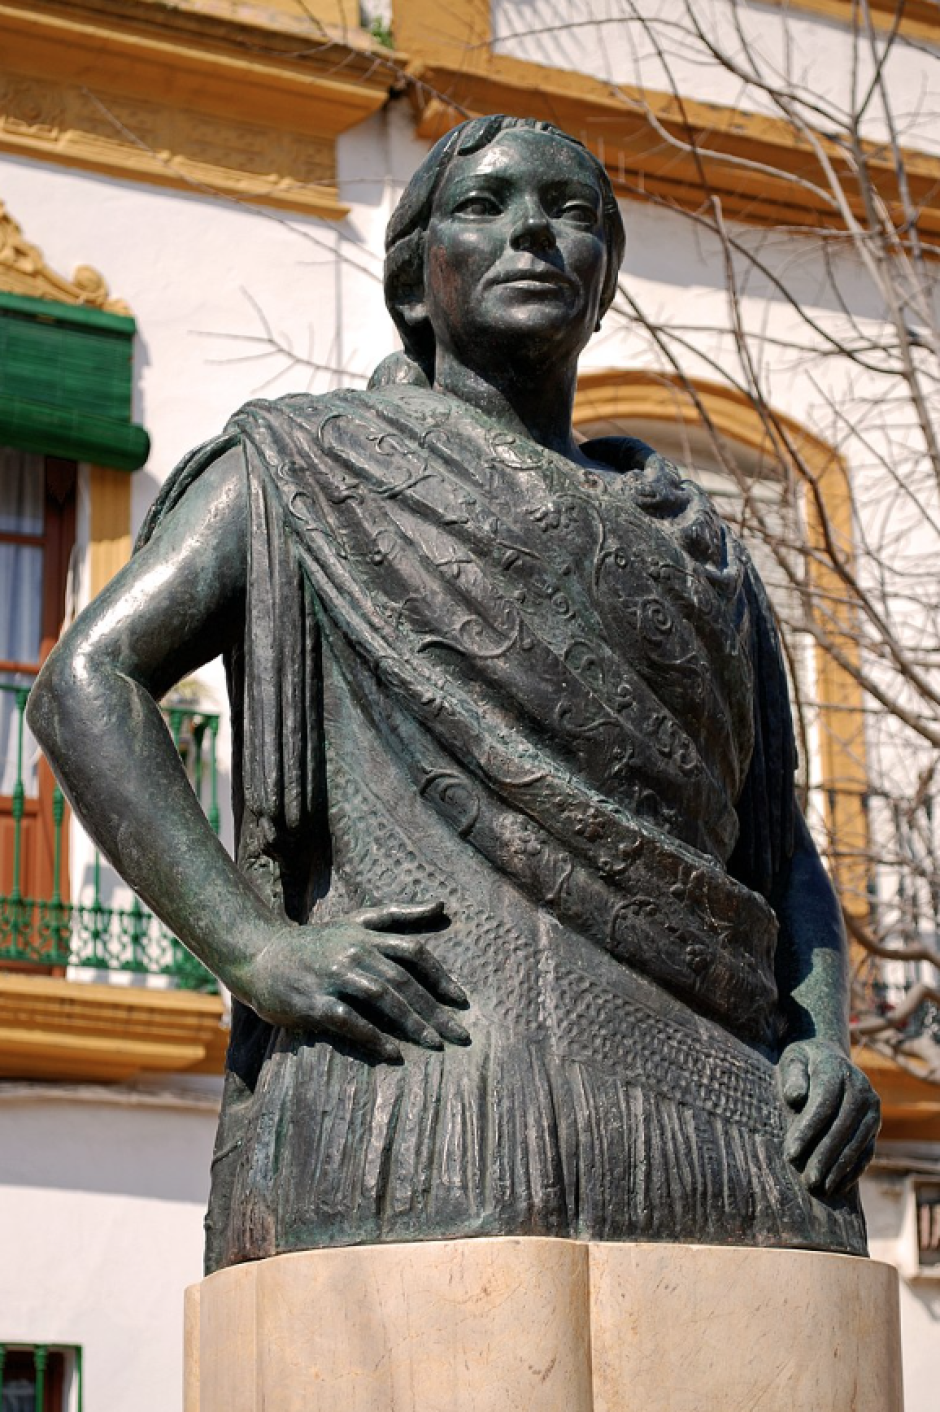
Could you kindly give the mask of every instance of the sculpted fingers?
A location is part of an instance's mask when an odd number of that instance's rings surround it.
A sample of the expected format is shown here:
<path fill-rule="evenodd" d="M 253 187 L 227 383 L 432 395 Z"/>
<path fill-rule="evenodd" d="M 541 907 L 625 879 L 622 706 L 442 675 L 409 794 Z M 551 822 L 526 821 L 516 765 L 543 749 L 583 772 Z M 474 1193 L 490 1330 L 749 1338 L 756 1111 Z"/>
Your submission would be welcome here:
<path fill-rule="evenodd" d="M 445 920 L 445 910 L 443 901 L 439 899 L 425 904 L 385 904 L 363 909 L 353 915 L 352 920 L 369 930 L 376 931 L 417 928 L 433 926 Z"/>
<path fill-rule="evenodd" d="M 437 1030 L 427 1023 L 417 1009 L 392 985 L 374 976 L 359 975 L 347 978 L 343 992 L 354 1002 L 359 1001 L 365 1003 L 395 1025 L 406 1038 L 426 1048 L 442 1050 L 443 1042 Z"/>
<path fill-rule="evenodd" d="M 788 1160 L 797 1166 L 802 1166 L 815 1146 L 834 1121 L 841 1107 L 845 1084 L 845 1066 L 836 1062 L 830 1063 L 823 1061 L 813 1064 L 810 1070 L 808 1093 L 802 1111 L 792 1122 L 786 1139 L 785 1152 Z"/>
<path fill-rule="evenodd" d="M 444 1043 L 469 1044 L 469 1036 L 444 1006 L 466 1002 L 464 994 L 418 938 L 388 935 L 380 929 L 387 924 L 427 923 L 444 915 L 440 903 L 415 907 L 393 906 L 378 908 L 316 927 L 282 926 L 246 969 L 242 997 L 267 1021 L 290 1029 L 318 1031 L 354 1042 L 369 1055 L 395 1063 L 403 1058 L 396 1037 L 427 1048 L 441 1049 Z"/>
<path fill-rule="evenodd" d="M 837 1117 L 823 1133 L 805 1164 L 804 1179 L 808 1188 L 814 1191 L 824 1190 L 828 1192 L 830 1175 L 836 1161 L 852 1140 L 858 1127 L 859 1116 L 847 1089 Z"/>
<path fill-rule="evenodd" d="M 280 993 L 264 1000 L 257 998 L 254 1007 L 262 1018 L 291 1030 L 327 1033 L 353 1042 L 371 1057 L 392 1063 L 401 1061 L 401 1050 L 392 1038 L 384 1034 L 336 994 L 322 986 L 309 987 L 299 981 L 285 984 Z"/>
<path fill-rule="evenodd" d="M 466 1006 L 468 1002 L 466 994 L 421 940 L 402 937 L 389 937 L 376 944 L 384 956 L 404 967 L 427 989 L 431 990 L 451 1005 Z"/>
<path fill-rule="evenodd" d="M 781 1085 L 784 1099 L 788 1106 L 796 1111 L 802 1108 L 809 1091 L 809 1065 L 805 1054 L 795 1051 L 784 1053 L 780 1063 Z"/>
<path fill-rule="evenodd" d="M 402 979 L 397 982 L 397 988 L 410 1004 L 445 1040 L 458 1045 L 466 1045 L 470 1043 L 470 1036 L 462 1025 L 417 982 L 399 967 Z"/>
<path fill-rule="evenodd" d="M 843 1110 L 826 1139 L 824 1144 L 820 1143 L 820 1175 L 824 1180 L 824 1188 L 828 1196 L 847 1189 L 861 1174 L 871 1157 L 881 1121 L 881 1107 L 879 1099 L 865 1075 L 848 1061 Z"/>
<path fill-rule="evenodd" d="M 874 1154 L 875 1144 L 880 1127 L 880 1111 L 868 1113 L 859 1125 L 854 1134 L 832 1166 L 825 1184 L 825 1191 L 828 1196 L 835 1196 L 849 1190 L 861 1176 Z"/>
<path fill-rule="evenodd" d="M 446 920 L 443 902 L 416 905 L 389 904 L 362 910 L 352 920 L 375 934 L 374 955 L 362 968 L 382 981 L 387 988 L 368 997 L 362 990 L 362 997 L 399 1025 L 405 1036 L 427 1047 L 439 1047 L 441 1039 L 456 1044 L 470 1044 L 470 1036 L 444 1006 L 467 1006 L 467 995 L 419 936 L 387 934 L 386 929 L 425 928 Z"/>
<path fill-rule="evenodd" d="M 374 1058 L 387 1063 L 401 1063 L 402 1053 L 397 1043 L 364 1018 L 353 1008 L 338 998 L 321 1000 L 312 1008 L 311 1017 L 315 1027 L 350 1041 Z"/>
<path fill-rule="evenodd" d="M 379 977 L 419 1015 L 439 1035 L 448 1042 L 463 1045 L 470 1043 L 470 1036 L 449 1010 L 434 997 L 429 986 L 416 977 L 407 964 L 415 948 L 410 942 L 401 946 L 381 947 L 381 955 L 376 958 L 374 968 Z M 443 970 L 439 968 L 441 976 L 455 989 L 454 984 Z M 439 980 L 436 987 L 440 992 L 441 986 Z"/>
<path fill-rule="evenodd" d="M 833 1044 L 821 1040 L 800 1041 L 781 1057 L 780 1080 L 784 1101 L 798 1113 L 790 1122 L 785 1148 L 787 1158 L 802 1171 L 807 1189 L 830 1197 L 849 1188 L 856 1181 L 871 1155 L 880 1124 L 879 1101 L 864 1074 Z"/>

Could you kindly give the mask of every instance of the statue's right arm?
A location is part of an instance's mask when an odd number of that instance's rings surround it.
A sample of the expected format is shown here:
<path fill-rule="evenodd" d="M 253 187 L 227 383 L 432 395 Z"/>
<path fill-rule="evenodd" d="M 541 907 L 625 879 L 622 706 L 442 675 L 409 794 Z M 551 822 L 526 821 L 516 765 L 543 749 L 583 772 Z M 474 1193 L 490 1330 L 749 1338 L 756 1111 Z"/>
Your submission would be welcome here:
<path fill-rule="evenodd" d="M 238 447 L 222 456 L 200 476 L 150 540 L 68 630 L 45 664 L 29 699 L 29 723 L 92 838 L 140 897 L 234 994 L 272 1022 L 336 1035 L 389 1062 L 401 1056 L 392 1034 L 432 1047 L 468 1038 L 446 1006 L 463 1003 L 464 995 L 416 937 L 395 934 L 437 921 L 440 907 L 385 907 L 322 926 L 295 927 L 273 913 L 240 873 L 209 826 L 195 798 L 157 703 L 178 680 L 213 658 L 242 632 L 248 552 L 247 486 L 242 454 Z"/>

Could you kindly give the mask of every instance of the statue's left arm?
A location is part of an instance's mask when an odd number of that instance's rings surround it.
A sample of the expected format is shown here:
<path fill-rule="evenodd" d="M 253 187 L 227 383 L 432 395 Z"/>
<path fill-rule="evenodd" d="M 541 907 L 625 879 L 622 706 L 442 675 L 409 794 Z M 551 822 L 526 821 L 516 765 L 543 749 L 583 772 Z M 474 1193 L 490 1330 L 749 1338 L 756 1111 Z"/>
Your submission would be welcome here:
<path fill-rule="evenodd" d="M 740 827 L 738 844 L 729 866 L 734 876 L 767 899 L 780 921 L 775 966 L 782 1030 L 778 1068 L 782 1099 L 789 1111 L 787 1154 L 812 1192 L 833 1197 L 851 1187 L 870 1159 L 880 1123 L 879 1101 L 863 1073 L 850 1060 L 847 944 L 839 902 L 796 801 L 794 783 L 797 755 L 782 647 L 766 592 L 755 569 L 750 566 L 745 587 L 750 609 L 751 655 L 754 668 L 754 746 L 745 783 L 736 805 Z"/>
<path fill-rule="evenodd" d="M 787 1156 L 801 1172 L 809 1189 L 821 1195 L 835 1197 L 856 1182 L 871 1158 L 880 1124 L 880 1102 L 864 1074 L 851 1062 L 849 1046 L 847 944 L 838 901 L 803 818 L 797 814 L 793 852 L 773 900 L 780 923 L 776 968 L 784 1033 L 778 1071 L 783 1099 L 791 1114 L 786 1143 Z"/>

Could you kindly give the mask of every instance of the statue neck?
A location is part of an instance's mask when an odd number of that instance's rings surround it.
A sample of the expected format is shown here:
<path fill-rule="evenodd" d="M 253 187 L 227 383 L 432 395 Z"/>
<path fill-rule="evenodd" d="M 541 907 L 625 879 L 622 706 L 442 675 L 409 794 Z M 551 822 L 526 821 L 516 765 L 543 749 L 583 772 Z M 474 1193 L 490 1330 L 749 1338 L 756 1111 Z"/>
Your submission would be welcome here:
<path fill-rule="evenodd" d="M 434 390 L 458 399 L 479 410 L 513 434 L 526 436 L 538 444 L 579 464 L 589 464 L 574 439 L 572 429 L 572 412 L 575 390 L 576 368 L 563 366 L 559 369 L 541 367 L 531 378 L 516 366 L 507 373 L 499 369 L 485 371 L 470 367 L 454 358 L 446 350 L 439 350 L 435 369 Z"/>

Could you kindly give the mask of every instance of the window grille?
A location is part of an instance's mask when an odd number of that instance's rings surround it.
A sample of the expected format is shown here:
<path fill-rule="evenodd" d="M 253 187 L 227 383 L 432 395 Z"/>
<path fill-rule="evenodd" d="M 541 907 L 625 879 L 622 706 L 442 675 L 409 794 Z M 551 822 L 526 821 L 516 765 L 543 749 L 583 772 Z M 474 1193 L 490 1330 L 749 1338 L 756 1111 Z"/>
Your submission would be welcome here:
<path fill-rule="evenodd" d="M 82 1366 L 81 1349 L 76 1346 L 49 1344 L 28 1344 L 0 1342 L 0 1412 L 82 1412 Z"/>

